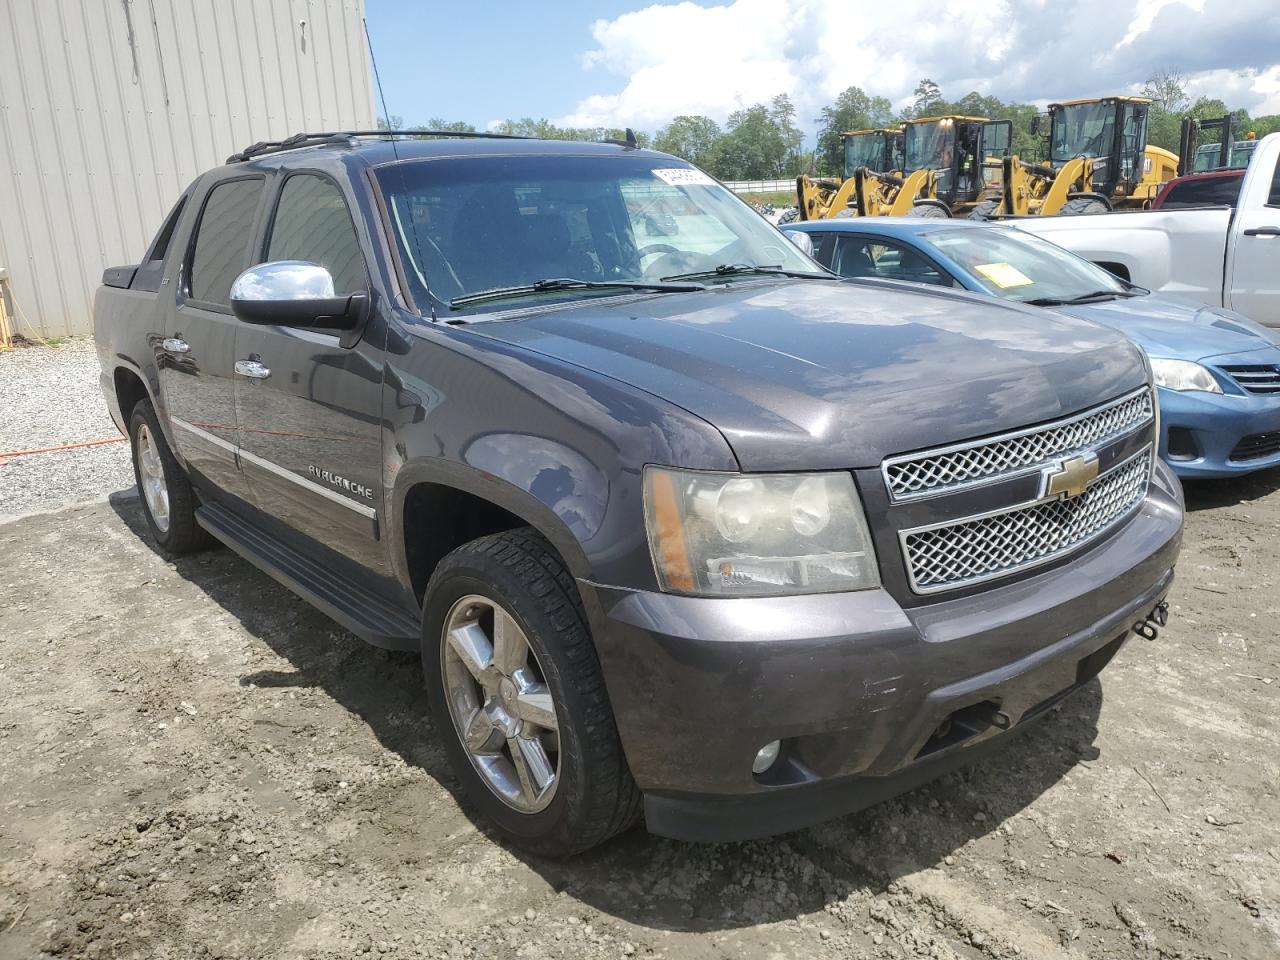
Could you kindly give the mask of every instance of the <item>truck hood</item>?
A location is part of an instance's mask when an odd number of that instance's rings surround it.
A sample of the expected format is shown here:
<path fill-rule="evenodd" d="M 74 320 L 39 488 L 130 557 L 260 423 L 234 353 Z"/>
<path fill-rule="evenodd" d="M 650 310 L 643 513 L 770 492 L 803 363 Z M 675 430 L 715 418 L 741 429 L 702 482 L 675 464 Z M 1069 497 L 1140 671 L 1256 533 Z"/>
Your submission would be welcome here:
<path fill-rule="evenodd" d="M 1272 330 L 1229 310 L 1211 307 L 1165 294 L 1153 294 L 1089 304 L 1054 307 L 1057 312 L 1107 325 L 1129 336 L 1152 356 L 1176 359 L 1198 360 L 1213 356 L 1247 352 L 1277 345 L 1280 341 L 1280 331 Z"/>
<path fill-rule="evenodd" d="M 876 466 L 887 455 L 981 436 L 1055 418 L 1107 400 L 1146 382 L 1140 351 L 1119 334 L 1085 321 L 961 293 L 904 290 L 836 282 L 795 280 L 734 284 L 705 292 L 574 304 L 471 325 L 467 330 L 596 371 L 680 406 L 720 429 L 744 470 L 841 469 Z"/>

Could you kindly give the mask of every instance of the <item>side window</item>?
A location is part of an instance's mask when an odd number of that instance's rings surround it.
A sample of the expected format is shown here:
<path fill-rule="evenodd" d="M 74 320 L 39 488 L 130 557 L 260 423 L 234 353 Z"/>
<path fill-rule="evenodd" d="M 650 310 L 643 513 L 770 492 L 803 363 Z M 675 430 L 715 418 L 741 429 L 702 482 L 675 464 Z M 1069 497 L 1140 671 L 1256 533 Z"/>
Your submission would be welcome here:
<path fill-rule="evenodd" d="M 1280 206 L 1280 159 L 1278 159 L 1274 173 L 1267 201 L 1267 206 Z"/>
<path fill-rule="evenodd" d="M 146 263 L 164 261 L 178 222 L 187 202 L 187 197 L 183 196 L 175 205 L 151 244 L 146 255 Z"/>
<path fill-rule="evenodd" d="M 1215 178 L 1199 181 L 1187 181 L 1173 187 L 1161 207 L 1166 208 L 1178 208 L 1200 206 L 1227 205 L 1235 207 L 1243 178 L 1232 176 Z"/>
<path fill-rule="evenodd" d="M 188 281 L 189 296 L 194 300 L 229 306 L 230 288 L 236 277 L 248 266 L 254 221 L 264 184 L 261 178 L 222 182 L 215 186 L 207 198 L 196 233 Z"/>
<path fill-rule="evenodd" d="M 866 277 L 950 286 L 950 280 L 944 276 L 921 256 L 913 251 L 895 244 L 855 237 L 840 237 L 837 245 L 834 269 L 838 275 L 846 277 Z"/>
<path fill-rule="evenodd" d="M 340 189 L 328 178 L 307 174 L 295 174 L 285 181 L 273 220 L 267 252 L 267 261 L 290 260 L 306 261 L 325 267 L 333 277 L 335 294 L 340 296 L 368 290 L 368 282 L 366 268 L 350 213 Z"/>

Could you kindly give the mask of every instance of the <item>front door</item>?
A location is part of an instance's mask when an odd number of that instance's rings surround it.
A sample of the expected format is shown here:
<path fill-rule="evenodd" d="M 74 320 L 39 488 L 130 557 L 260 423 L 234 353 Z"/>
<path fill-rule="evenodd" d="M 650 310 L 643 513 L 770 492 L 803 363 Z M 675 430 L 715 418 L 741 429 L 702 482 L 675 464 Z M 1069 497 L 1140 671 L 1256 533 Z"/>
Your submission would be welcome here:
<path fill-rule="evenodd" d="M 162 396 L 166 399 L 174 443 L 191 470 L 203 476 L 217 489 L 247 500 L 247 486 L 236 457 L 237 431 L 233 389 L 235 334 L 239 325 L 229 306 L 229 291 L 236 276 L 248 266 L 264 192 L 265 178 L 256 176 L 218 182 L 206 194 L 185 255 L 171 257 L 175 262 L 170 278 L 174 298 L 167 314 L 158 362 Z"/>
<path fill-rule="evenodd" d="M 388 563 L 379 543 L 382 486 L 380 417 L 384 345 L 370 342 L 374 330 L 383 330 L 375 317 L 366 336 L 358 339 L 326 331 L 240 324 L 235 335 L 235 403 L 241 462 L 256 505 L 267 514 L 371 570 L 384 571 Z M 296 172 L 283 181 L 263 251 L 263 261 L 297 260 L 320 264 L 332 273 L 336 295 L 370 290 L 366 264 L 344 194 L 333 180 L 318 174 Z"/>
<path fill-rule="evenodd" d="M 1233 233 L 1224 293 L 1224 304 L 1255 321 L 1280 328 L 1280 157 L 1276 157 L 1273 146 L 1270 159 L 1258 154 L 1253 162 L 1268 162 L 1269 171 L 1250 171 L 1246 174 L 1247 192 L 1242 190 L 1231 229 Z"/>

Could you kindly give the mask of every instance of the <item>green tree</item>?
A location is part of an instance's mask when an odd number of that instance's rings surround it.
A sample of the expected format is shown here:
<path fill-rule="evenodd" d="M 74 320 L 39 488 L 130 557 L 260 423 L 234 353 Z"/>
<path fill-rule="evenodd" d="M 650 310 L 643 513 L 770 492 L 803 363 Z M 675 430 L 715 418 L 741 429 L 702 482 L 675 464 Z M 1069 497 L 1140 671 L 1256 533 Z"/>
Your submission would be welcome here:
<path fill-rule="evenodd" d="M 789 157 L 789 142 L 776 122 L 769 106 L 762 103 L 732 113 L 728 119 L 726 132 L 717 142 L 711 158 L 711 172 L 719 178 L 729 180 L 770 179 L 784 176 Z"/>
<path fill-rule="evenodd" d="M 852 86 L 841 92 L 833 103 L 823 108 L 820 114 L 817 153 L 817 172 L 828 175 L 838 175 L 843 169 L 843 149 L 842 134 L 856 130 L 891 126 L 894 121 L 892 105 L 887 98 L 869 96 L 860 87 Z"/>
<path fill-rule="evenodd" d="M 930 78 L 922 78 L 913 92 L 913 103 L 911 109 L 911 116 L 916 117 L 933 115 L 939 113 L 938 108 L 942 101 L 941 91 L 938 84 Z"/>
<path fill-rule="evenodd" d="M 796 176 L 801 172 L 803 133 L 796 125 L 796 110 L 787 94 L 779 94 L 772 99 L 769 108 L 769 118 L 775 127 L 785 147 L 785 158 L 778 175 L 783 176 Z"/>
<path fill-rule="evenodd" d="M 679 115 L 657 133 L 653 142 L 655 149 L 681 157 L 701 167 L 707 167 L 713 159 L 716 144 L 721 135 L 720 127 L 711 118 L 695 115 Z"/>

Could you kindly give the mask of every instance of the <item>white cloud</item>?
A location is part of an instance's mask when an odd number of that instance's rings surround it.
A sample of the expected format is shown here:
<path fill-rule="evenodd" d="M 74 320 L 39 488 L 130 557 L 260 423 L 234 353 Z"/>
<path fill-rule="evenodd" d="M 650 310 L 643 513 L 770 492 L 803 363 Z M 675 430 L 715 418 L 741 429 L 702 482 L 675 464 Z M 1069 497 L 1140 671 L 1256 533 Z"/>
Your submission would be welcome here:
<path fill-rule="evenodd" d="M 1043 102 L 1131 90 L 1159 69 L 1177 68 L 1189 75 L 1191 96 L 1212 95 L 1257 113 L 1280 111 L 1280 52 L 1273 40 L 1280 35 L 1280 3 L 1272 0 L 1011 0 L 875 3 L 846 0 L 730 0 L 718 6 L 702 7 L 690 2 L 660 3 L 591 26 L 595 46 L 582 57 L 589 79 L 613 91 L 590 94 L 556 122 L 572 126 L 625 125 L 652 130 L 680 113 L 705 114 L 721 122 L 735 110 L 785 92 L 795 101 L 801 122 L 811 130 L 819 110 L 850 84 L 905 106 L 919 78 L 931 76 L 951 99 L 973 90 L 1011 100 Z"/>

